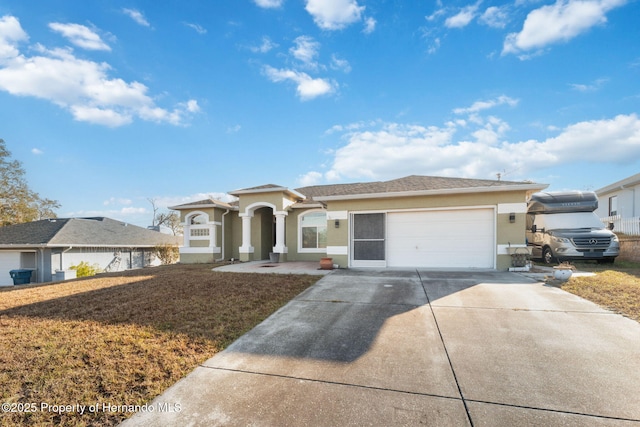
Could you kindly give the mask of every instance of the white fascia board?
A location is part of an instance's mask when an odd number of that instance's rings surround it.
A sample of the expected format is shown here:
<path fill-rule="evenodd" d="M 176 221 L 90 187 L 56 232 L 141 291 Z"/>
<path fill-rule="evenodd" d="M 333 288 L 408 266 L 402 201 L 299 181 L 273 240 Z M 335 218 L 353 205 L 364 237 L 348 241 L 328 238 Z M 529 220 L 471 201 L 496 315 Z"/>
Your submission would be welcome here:
<path fill-rule="evenodd" d="M 45 248 L 49 246 L 46 244 L 0 244 L 0 249 L 20 250 L 23 249 L 32 249 Z M 64 246 L 67 247 L 68 245 Z"/>
<path fill-rule="evenodd" d="M 601 195 L 609 193 L 615 191 L 621 190 L 632 187 L 636 185 L 640 184 L 640 173 L 632 176 L 599 189 L 594 191 L 597 195 Z"/>
<path fill-rule="evenodd" d="M 313 208 L 315 209 L 320 208 L 322 209 L 326 207 L 323 204 L 319 203 L 307 203 L 303 204 L 294 204 L 290 206 L 290 209 L 309 209 Z"/>
<path fill-rule="evenodd" d="M 181 211 L 179 210 L 182 210 L 205 209 L 216 208 L 234 210 L 236 211 L 239 210 L 238 206 L 227 206 L 216 204 L 202 204 L 198 205 L 190 205 L 186 207 L 181 207 L 180 205 L 176 206 L 168 206 L 168 209 Z"/>
<path fill-rule="evenodd" d="M 228 193 L 234 196 L 245 194 L 270 193 L 273 192 L 284 192 L 301 199 L 306 199 L 306 196 L 294 190 L 289 189 L 285 187 L 271 187 L 271 188 L 240 190 L 235 190 Z"/>
<path fill-rule="evenodd" d="M 319 201 L 331 201 L 344 200 L 363 199 L 386 198 L 411 197 L 419 196 L 442 195 L 477 193 L 520 191 L 530 191 L 528 190 L 540 191 L 548 187 L 548 184 L 524 184 L 520 185 L 497 186 L 483 187 L 479 187 L 452 189 L 425 190 L 419 191 L 409 191 L 378 193 L 372 193 L 348 195 L 324 196 L 313 198 Z"/>

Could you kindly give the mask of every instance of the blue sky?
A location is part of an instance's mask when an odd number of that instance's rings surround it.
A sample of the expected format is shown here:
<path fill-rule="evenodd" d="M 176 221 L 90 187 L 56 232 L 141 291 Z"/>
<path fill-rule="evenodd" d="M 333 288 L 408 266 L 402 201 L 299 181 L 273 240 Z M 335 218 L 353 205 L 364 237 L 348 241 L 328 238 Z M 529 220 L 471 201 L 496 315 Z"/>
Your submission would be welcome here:
<path fill-rule="evenodd" d="M 151 198 L 161 208 L 270 182 L 292 188 L 308 185 L 392 179 L 413 174 L 491 179 L 526 180 L 549 184 L 549 190 L 593 190 L 640 172 L 640 6 L 636 0 L 517 0 L 513 2 L 471 1 L 323 0 L 110 1 L 0 0 L 0 134 L 14 158 L 23 162 L 32 189 L 61 203 L 59 217 L 104 215 L 140 225 L 151 224 Z"/>

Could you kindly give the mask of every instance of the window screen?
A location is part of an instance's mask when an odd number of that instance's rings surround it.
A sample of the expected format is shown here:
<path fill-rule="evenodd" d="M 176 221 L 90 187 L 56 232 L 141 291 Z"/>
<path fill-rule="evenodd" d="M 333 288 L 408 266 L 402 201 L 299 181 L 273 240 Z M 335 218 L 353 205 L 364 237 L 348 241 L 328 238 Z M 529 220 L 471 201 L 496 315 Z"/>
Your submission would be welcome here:
<path fill-rule="evenodd" d="M 354 214 L 353 237 L 353 260 L 385 260 L 385 213 L 373 213 L 371 214 Z"/>

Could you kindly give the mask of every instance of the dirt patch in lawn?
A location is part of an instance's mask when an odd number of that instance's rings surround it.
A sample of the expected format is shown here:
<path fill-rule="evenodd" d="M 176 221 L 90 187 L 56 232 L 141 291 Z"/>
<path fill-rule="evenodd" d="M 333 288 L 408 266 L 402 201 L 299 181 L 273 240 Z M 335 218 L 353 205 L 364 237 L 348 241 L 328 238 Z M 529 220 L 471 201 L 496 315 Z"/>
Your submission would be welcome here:
<path fill-rule="evenodd" d="M 121 407 L 147 403 L 189 372 L 259 323 L 295 296 L 318 280 L 318 276 L 211 272 L 212 265 L 199 264 L 155 267 L 42 286 L 32 286 L 0 291 L 0 401 L 9 403 L 0 414 L 0 425 L 29 425 L 100 426 L 115 425 L 133 413 Z M 85 413 L 79 414 L 82 405 Z"/>

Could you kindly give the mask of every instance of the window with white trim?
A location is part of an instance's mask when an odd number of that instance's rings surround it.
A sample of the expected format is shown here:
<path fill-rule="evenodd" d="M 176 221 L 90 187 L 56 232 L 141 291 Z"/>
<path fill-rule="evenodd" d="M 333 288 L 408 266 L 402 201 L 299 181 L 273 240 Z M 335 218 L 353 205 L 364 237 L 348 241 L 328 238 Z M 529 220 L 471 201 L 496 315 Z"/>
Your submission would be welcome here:
<path fill-rule="evenodd" d="M 208 216 L 204 214 L 199 214 L 192 216 L 190 219 L 190 224 L 193 225 L 202 225 L 207 224 L 208 220 Z"/>
<path fill-rule="evenodd" d="M 609 197 L 609 216 L 614 216 L 618 214 L 618 199 L 617 195 Z"/>
<path fill-rule="evenodd" d="M 327 225 L 326 212 L 322 211 L 312 211 L 299 216 L 299 234 L 300 252 L 325 252 L 327 243 Z"/>

